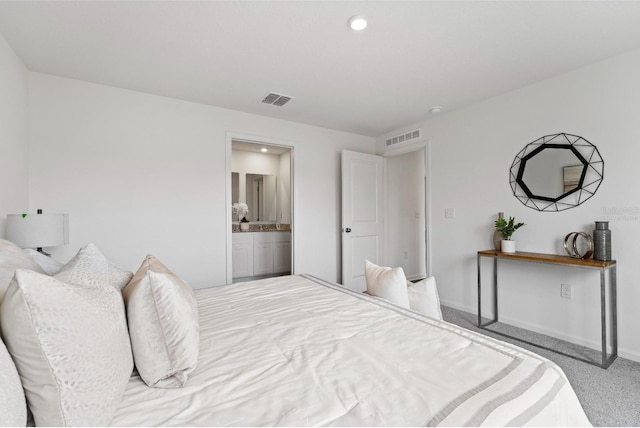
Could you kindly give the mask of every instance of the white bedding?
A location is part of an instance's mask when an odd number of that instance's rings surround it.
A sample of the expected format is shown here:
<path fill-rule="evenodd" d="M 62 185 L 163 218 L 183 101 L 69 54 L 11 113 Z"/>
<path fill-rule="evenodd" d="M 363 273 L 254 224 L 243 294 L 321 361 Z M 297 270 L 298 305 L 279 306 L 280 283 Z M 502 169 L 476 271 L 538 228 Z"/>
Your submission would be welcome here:
<path fill-rule="evenodd" d="M 196 425 L 216 426 L 313 425 L 419 426 L 424 425 L 484 425 L 583 426 L 589 423 L 575 394 L 561 370 L 550 361 L 521 349 L 385 303 L 378 299 L 315 280 L 311 277 L 291 276 L 256 281 L 196 291 L 201 322 L 199 363 L 185 387 L 167 390 L 147 387 L 137 375 L 132 377 L 112 424 L 117 426 Z"/>

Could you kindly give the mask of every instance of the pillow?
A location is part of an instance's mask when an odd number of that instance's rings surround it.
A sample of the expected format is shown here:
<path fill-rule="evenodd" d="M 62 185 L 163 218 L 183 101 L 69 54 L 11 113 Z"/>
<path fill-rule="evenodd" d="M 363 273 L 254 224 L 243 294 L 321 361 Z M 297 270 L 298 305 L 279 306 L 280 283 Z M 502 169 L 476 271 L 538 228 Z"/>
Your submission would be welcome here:
<path fill-rule="evenodd" d="M 9 241 L 0 239 L 0 302 L 5 292 L 8 287 L 13 277 L 16 270 L 20 268 L 32 270 L 40 273 L 44 273 L 37 263 L 28 256 L 16 245 Z"/>
<path fill-rule="evenodd" d="M 25 396 L 19 376 L 13 361 L 3 342 L 0 339 L 0 426 L 4 427 L 15 426 L 26 426 L 27 422 L 27 412 Z"/>
<path fill-rule="evenodd" d="M 65 265 L 53 276 L 63 282 L 91 286 L 95 286 L 108 284 L 120 290 L 131 280 L 133 274 L 117 266 L 109 261 L 94 244 L 89 244 L 83 248 Z"/>
<path fill-rule="evenodd" d="M 365 260 L 365 275 L 367 291 L 371 295 L 385 299 L 402 307 L 409 308 L 409 300 L 407 291 L 406 278 L 402 267 L 393 268 L 387 267 L 382 267 Z"/>
<path fill-rule="evenodd" d="M 197 306 L 193 291 L 189 285 L 174 274 L 152 255 L 148 255 L 130 282 L 123 290 L 127 311 L 128 322 L 135 365 L 141 377 L 148 386 L 162 388 L 184 387 L 190 373 L 196 368 L 199 354 L 199 328 Z"/>
<path fill-rule="evenodd" d="M 18 268 L 0 307 L 0 323 L 7 347 L 15 362 L 36 426 L 96 426 L 109 424 L 120 402 L 133 369 L 133 362 L 122 296 L 120 292 L 111 286 L 88 287 L 64 283 L 52 277 Z"/>
<path fill-rule="evenodd" d="M 430 277 L 415 283 L 407 282 L 407 286 L 410 309 L 424 314 L 428 316 L 439 320 L 443 320 L 435 277 Z"/>
<path fill-rule="evenodd" d="M 27 255 L 40 266 L 40 267 L 46 274 L 51 276 L 55 274 L 63 267 L 63 263 L 59 262 L 44 254 L 35 250 L 30 248 L 27 248 L 22 251 Z"/>

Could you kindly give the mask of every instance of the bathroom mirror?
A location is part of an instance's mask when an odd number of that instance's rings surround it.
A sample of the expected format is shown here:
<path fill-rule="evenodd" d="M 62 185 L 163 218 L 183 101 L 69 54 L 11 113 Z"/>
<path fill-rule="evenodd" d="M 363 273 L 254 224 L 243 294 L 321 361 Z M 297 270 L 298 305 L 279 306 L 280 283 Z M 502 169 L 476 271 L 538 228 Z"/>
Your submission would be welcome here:
<path fill-rule="evenodd" d="M 541 137 L 528 145 L 516 155 L 510 170 L 510 184 L 515 197 L 528 207 L 541 211 L 560 211 L 575 207 L 583 203 L 595 194 L 603 179 L 604 162 L 597 148 L 582 137 L 564 133 L 558 133 Z"/>
<path fill-rule="evenodd" d="M 274 175 L 250 174 L 246 174 L 246 201 L 249 208 L 249 213 L 248 217 L 250 221 L 264 221 L 275 222 L 277 218 L 277 177 Z"/>
<path fill-rule="evenodd" d="M 244 174 L 244 181 L 242 184 L 240 174 L 236 172 L 232 172 L 232 203 L 241 201 L 247 203 L 249 211 L 246 217 L 249 221 L 276 222 L 278 210 L 277 185 L 277 176 L 273 175 L 255 174 L 250 173 Z M 238 221 L 235 217 L 233 221 Z"/>

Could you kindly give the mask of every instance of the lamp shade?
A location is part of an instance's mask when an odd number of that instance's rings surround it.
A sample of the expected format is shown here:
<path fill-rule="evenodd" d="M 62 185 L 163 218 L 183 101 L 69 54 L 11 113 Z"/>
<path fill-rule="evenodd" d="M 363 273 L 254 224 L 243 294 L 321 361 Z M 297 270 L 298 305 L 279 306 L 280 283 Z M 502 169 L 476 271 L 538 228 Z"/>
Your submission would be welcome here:
<path fill-rule="evenodd" d="M 69 243 L 68 232 L 68 214 L 8 214 L 6 224 L 6 238 L 17 245 L 22 248 L 39 248 L 57 246 Z"/>

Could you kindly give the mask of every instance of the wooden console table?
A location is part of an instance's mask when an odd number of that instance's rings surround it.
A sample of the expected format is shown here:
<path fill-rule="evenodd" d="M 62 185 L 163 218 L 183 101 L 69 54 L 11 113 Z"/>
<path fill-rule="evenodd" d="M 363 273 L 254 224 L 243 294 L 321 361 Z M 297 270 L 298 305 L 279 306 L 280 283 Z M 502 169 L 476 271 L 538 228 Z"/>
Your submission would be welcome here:
<path fill-rule="evenodd" d="M 583 260 L 566 256 L 523 252 L 509 253 L 493 250 L 485 250 L 477 252 L 478 285 L 478 327 L 485 329 L 490 325 L 498 322 L 498 260 L 509 260 L 557 265 L 580 268 L 600 270 L 601 321 L 601 348 L 602 360 L 601 364 L 581 357 L 569 354 L 534 343 L 503 333 L 487 329 L 488 331 L 564 355 L 579 360 L 602 367 L 606 369 L 617 358 L 617 315 L 616 292 L 616 260 L 602 261 L 589 259 Z M 493 320 L 483 324 L 482 319 L 481 257 L 493 258 L 494 263 L 493 284 L 493 294 L 494 315 Z M 611 338 L 612 354 L 607 354 L 607 321 L 606 274 L 608 270 L 610 274 L 610 305 L 612 324 L 612 331 Z"/>

